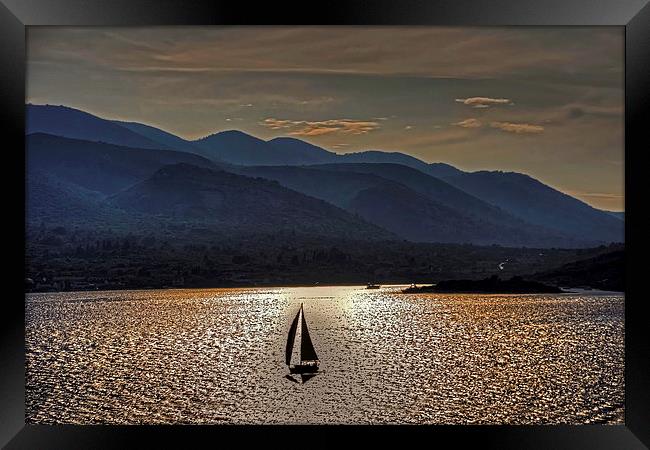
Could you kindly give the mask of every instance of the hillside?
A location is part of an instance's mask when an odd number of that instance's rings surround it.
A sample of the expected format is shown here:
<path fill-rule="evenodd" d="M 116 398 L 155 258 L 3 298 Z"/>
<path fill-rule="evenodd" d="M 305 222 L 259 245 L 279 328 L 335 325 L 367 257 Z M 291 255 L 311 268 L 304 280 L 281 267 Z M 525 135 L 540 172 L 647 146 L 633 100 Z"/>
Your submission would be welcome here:
<path fill-rule="evenodd" d="M 399 164 L 416 169 L 424 173 L 435 177 L 454 176 L 463 173 L 463 172 L 450 165 L 442 163 L 434 163 L 430 164 L 414 157 L 400 152 L 389 152 L 372 150 L 357 152 L 338 155 L 336 163 L 386 163 Z"/>
<path fill-rule="evenodd" d="M 532 275 L 529 278 L 563 287 L 590 287 L 596 289 L 614 291 L 625 291 L 625 254 L 623 249 L 580 260 L 566 264 L 554 269 Z"/>
<path fill-rule="evenodd" d="M 274 180 L 289 188 L 326 201 L 359 215 L 368 221 L 393 232 L 404 239 L 420 242 L 470 243 L 480 245 L 535 246 L 539 247 L 562 246 L 586 247 L 593 243 L 586 240 L 573 239 L 532 226 L 474 198 L 439 180 L 407 167 L 393 164 L 340 164 L 298 167 L 290 166 L 262 166 L 231 168 L 241 174 Z"/>
<path fill-rule="evenodd" d="M 603 242 L 623 242 L 624 222 L 611 215 L 596 209 L 577 199 L 556 190 L 526 175 L 512 172 L 494 172 L 480 171 L 443 178 L 445 181 L 486 202 L 498 207 L 527 222 L 559 231 L 574 236 L 584 236 Z"/>
<path fill-rule="evenodd" d="M 102 204 L 103 196 L 96 192 L 88 190 L 80 186 L 68 183 L 38 170 L 28 171 L 26 182 L 26 199 L 25 203 L 27 224 L 34 226 L 40 224 L 61 225 L 73 223 L 90 226 L 106 220 L 115 220 L 115 210 Z M 121 216 L 121 220 L 128 219 Z"/>
<path fill-rule="evenodd" d="M 272 173 L 267 169 L 252 168 L 247 174 L 276 180 L 286 187 L 326 201 L 390 229 L 403 238 L 432 242 L 460 242 L 548 247 L 553 246 L 589 246 L 622 241 L 624 222 L 608 212 L 597 210 L 524 174 L 485 171 L 466 173 L 444 163 L 428 163 L 400 152 L 367 151 L 344 154 L 337 154 L 299 139 L 282 137 L 266 141 L 236 130 L 219 132 L 195 141 L 189 141 L 150 125 L 107 120 L 72 108 L 49 106 L 28 105 L 28 130 L 45 129 L 58 136 L 35 133 L 27 137 L 28 170 L 41 170 L 60 180 L 106 194 L 112 194 L 142 180 L 164 165 L 179 163 L 211 167 L 244 174 L 243 166 L 270 166 L 283 167 Z M 84 136 L 83 140 L 60 137 L 65 135 Z M 320 172 L 305 172 L 305 164 Z M 383 218 L 379 210 L 392 212 Z M 342 172 L 337 176 L 325 172 Z"/>
<path fill-rule="evenodd" d="M 523 221 L 519 221 L 513 216 L 500 209 L 477 198 L 447 183 L 441 179 L 426 174 L 420 171 L 404 165 L 389 163 L 349 163 L 345 164 L 329 164 L 314 166 L 312 167 L 332 171 L 338 171 L 370 174 L 399 183 L 416 191 L 435 201 L 468 215 L 480 218 L 486 221 L 501 224 L 512 225 L 517 222 L 524 225 Z"/>
<path fill-rule="evenodd" d="M 110 121 L 80 110 L 63 106 L 45 105 L 36 105 L 28 104 L 26 108 L 26 134 L 42 133 L 89 141 L 108 143 L 123 146 L 150 149 L 170 149 L 168 147 Z"/>
<path fill-rule="evenodd" d="M 219 170 L 215 170 L 184 164 L 175 164 L 161 168 L 147 179 L 109 198 L 111 204 L 125 210 L 170 218 L 180 222 L 201 223 L 216 226 L 236 227 L 240 232 L 254 232 L 265 233 L 275 230 L 287 230 L 298 233 L 365 240 L 388 239 L 395 237 L 391 234 L 323 201 L 312 198 L 283 187 L 272 181 L 247 177 Z"/>
<path fill-rule="evenodd" d="M 165 148 L 192 153 L 200 153 L 200 150 L 192 142 L 179 137 L 173 134 L 152 126 L 135 122 L 113 121 L 113 123 L 141 135 L 154 142 L 160 144 L 161 148 Z"/>
<path fill-rule="evenodd" d="M 66 138 L 39 133 L 26 136 L 27 170 L 44 172 L 61 180 L 78 185 L 89 190 L 109 194 L 119 191 L 148 176 L 164 165 L 178 163 L 185 163 L 208 167 L 213 167 L 212 162 L 197 155 L 169 150 L 139 149 L 108 144 Z"/>

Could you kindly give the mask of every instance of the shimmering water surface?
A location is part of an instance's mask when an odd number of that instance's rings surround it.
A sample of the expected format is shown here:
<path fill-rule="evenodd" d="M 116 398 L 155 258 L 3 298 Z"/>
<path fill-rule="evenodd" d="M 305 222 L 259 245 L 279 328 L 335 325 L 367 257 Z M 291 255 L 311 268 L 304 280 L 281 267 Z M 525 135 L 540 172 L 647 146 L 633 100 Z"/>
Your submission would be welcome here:
<path fill-rule="evenodd" d="M 624 423 L 624 299 L 622 295 L 509 295 L 399 294 L 397 286 L 368 291 L 362 287 L 315 287 L 236 289 L 128 291 L 29 294 L 26 299 L 26 421 L 33 423 L 418 423 L 453 424 Z M 301 301 L 323 372 L 303 385 L 285 379 L 284 352 L 288 327 Z"/>

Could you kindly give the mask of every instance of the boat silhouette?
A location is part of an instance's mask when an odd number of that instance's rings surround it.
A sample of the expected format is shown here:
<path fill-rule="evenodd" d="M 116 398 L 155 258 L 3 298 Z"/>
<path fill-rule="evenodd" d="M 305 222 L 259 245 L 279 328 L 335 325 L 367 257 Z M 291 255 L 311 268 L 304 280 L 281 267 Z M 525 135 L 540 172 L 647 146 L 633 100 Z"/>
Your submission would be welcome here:
<path fill-rule="evenodd" d="M 302 302 L 300 308 L 295 317 L 290 327 L 287 339 L 286 350 L 286 365 L 288 366 L 290 374 L 296 374 L 301 376 L 302 383 L 316 375 L 319 369 L 319 360 L 310 337 L 309 332 L 305 318 L 303 305 Z M 299 345 L 299 360 L 292 362 L 294 350 Z M 296 339 L 299 333 L 300 339 Z"/>

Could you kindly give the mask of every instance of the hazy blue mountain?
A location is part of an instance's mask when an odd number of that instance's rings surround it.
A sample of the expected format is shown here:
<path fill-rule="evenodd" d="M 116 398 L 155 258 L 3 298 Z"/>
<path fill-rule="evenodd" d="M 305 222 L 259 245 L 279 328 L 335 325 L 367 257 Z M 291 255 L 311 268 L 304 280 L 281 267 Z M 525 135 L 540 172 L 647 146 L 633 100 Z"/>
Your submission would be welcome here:
<path fill-rule="evenodd" d="M 269 164 L 279 164 L 285 159 L 269 144 L 265 141 L 242 132 L 234 130 L 230 130 L 217 133 L 192 142 L 198 148 L 202 155 L 208 158 L 222 161 L 233 164 L 246 165 Z"/>
<path fill-rule="evenodd" d="M 602 211 L 611 215 L 619 219 L 624 221 L 625 219 L 625 212 L 623 211 L 612 211 L 602 210 Z"/>
<path fill-rule="evenodd" d="M 204 223 L 211 226 L 235 227 L 240 231 L 267 233 L 271 230 L 290 230 L 304 234 L 368 240 L 395 238 L 392 234 L 328 203 L 285 188 L 272 181 L 181 163 L 163 167 L 147 179 L 110 197 L 110 203 L 125 210 L 165 217 L 183 222 Z"/>
<path fill-rule="evenodd" d="M 103 119 L 80 110 L 63 106 L 43 105 L 34 105 L 28 104 L 26 108 L 26 134 L 43 133 L 83 140 L 108 143 L 122 146 L 152 149 L 167 149 L 168 147 L 109 120 Z"/>
<path fill-rule="evenodd" d="M 400 183 L 428 197 L 432 200 L 457 210 L 465 214 L 481 218 L 491 222 L 510 225 L 521 221 L 503 210 L 485 202 L 451 185 L 440 179 L 424 173 L 419 170 L 399 164 L 385 163 L 347 163 L 345 164 L 328 164 L 311 166 L 325 170 L 373 174 L 382 178 Z"/>
<path fill-rule="evenodd" d="M 167 150 L 139 149 L 67 138 L 38 133 L 26 136 L 27 170 L 44 172 L 61 180 L 78 185 L 86 189 L 107 194 L 113 193 L 149 176 L 164 165 L 182 162 L 203 166 L 213 166 L 212 162 L 200 156 L 188 153 Z"/>
<path fill-rule="evenodd" d="M 350 174 L 342 172 L 324 170 L 318 166 L 253 166 L 241 167 L 229 169 L 250 177 L 258 177 L 276 181 L 285 187 L 328 202 L 346 209 L 358 193 L 362 190 L 389 181 L 370 174 Z"/>
<path fill-rule="evenodd" d="M 581 201 L 548 186 L 529 176 L 519 173 L 495 171 L 478 171 L 480 172 L 466 173 L 446 178 L 443 180 L 476 197 L 501 208 L 526 221 L 574 236 L 608 242 L 623 242 L 623 222 L 609 214 L 594 208 Z"/>
<path fill-rule="evenodd" d="M 200 150 L 190 141 L 184 139 L 160 129 L 152 126 L 135 122 L 131 122 L 113 121 L 115 124 L 128 129 L 145 137 L 150 140 L 162 145 L 165 148 L 192 153 L 200 153 Z"/>
<path fill-rule="evenodd" d="M 276 138 L 269 141 L 265 141 L 237 130 L 231 130 L 214 134 L 192 142 L 194 146 L 198 148 L 200 154 L 212 159 L 238 165 L 297 165 L 314 164 L 326 162 L 334 162 L 337 155 L 319 147 L 297 139 L 289 138 Z"/>
<path fill-rule="evenodd" d="M 464 172 L 451 165 L 444 163 L 429 163 L 426 172 L 428 174 L 435 177 L 440 178 L 457 175 L 464 173 Z"/>
<path fill-rule="evenodd" d="M 109 156 L 94 148 L 87 156 L 80 144 L 54 146 L 56 152 L 48 156 L 45 148 L 37 160 L 30 159 L 31 163 L 49 165 L 48 171 L 60 168 L 65 177 L 75 176 L 70 181 L 92 189 L 99 189 L 103 192 L 113 192 L 148 175 L 164 164 L 180 162 L 202 165 L 211 165 L 206 159 L 197 159 L 199 154 L 228 170 L 234 170 L 230 165 L 245 165 L 292 166 L 322 164 L 337 164 L 327 170 L 363 172 L 402 184 L 438 204 L 483 222 L 521 229 L 532 226 L 543 227 L 537 233 L 549 232 L 592 242 L 623 241 L 623 221 L 612 213 L 597 210 L 578 200 L 555 190 L 526 175 L 500 172 L 464 172 L 444 163 L 429 164 L 411 156 L 397 152 L 369 151 L 339 155 L 298 139 L 290 138 L 276 138 L 267 142 L 239 131 L 220 132 L 196 141 L 188 141 L 152 126 L 137 123 L 109 121 L 68 107 L 28 105 L 27 110 L 27 132 L 44 131 L 59 136 L 81 138 L 86 141 L 113 143 L 121 146 L 122 150 Z M 162 147 L 181 151 L 163 156 L 154 157 L 145 151 Z M 107 161 L 110 174 L 104 181 L 98 174 L 106 174 L 99 166 Z M 134 159 L 125 155 L 129 148 L 143 154 Z M 325 198 L 325 187 L 319 187 L 318 198 Z M 342 200 L 327 200 L 342 206 Z M 410 171 L 396 165 L 416 169 Z M 57 162 L 59 152 L 64 158 Z M 302 185 L 302 192 L 309 191 Z"/>
<path fill-rule="evenodd" d="M 199 154 L 217 162 L 242 165 L 298 165 L 357 162 L 368 163 L 395 163 L 412 167 L 437 177 L 457 175 L 462 172 L 452 166 L 442 163 L 429 164 L 411 156 L 397 152 L 367 151 L 340 155 L 299 139 L 287 137 L 281 137 L 266 141 L 236 130 L 219 132 L 195 141 L 189 141 L 153 126 L 134 122 L 127 122 L 104 119 L 80 110 L 63 106 L 28 104 L 27 109 L 27 125 L 26 134 L 43 133 L 89 141 L 109 143 L 129 147 L 155 149 L 169 149 Z"/>
<path fill-rule="evenodd" d="M 430 164 L 408 155 L 397 152 L 367 151 L 344 154 L 337 154 L 296 138 L 280 137 L 265 141 L 239 131 L 232 130 L 214 134 L 192 143 L 200 149 L 200 154 L 212 159 L 223 161 L 232 164 L 249 166 L 260 165 L 304 165 L 334 163 L 388 163 L 399 164 L 417 169 L 427 174 L 438 177 L 458 175 L 463 172 L 447 164 L 441 163 L 434 163 Z"/>
<path fill-rule="evenodd" d="M 28 224 L 69 224 L 71 218 L 76 218 L 88 225 L 94 224 L 98 221 L 111 217 L 111 208 L 102 206 L 103 196 L 96 192 L 85 189 L 83 187 L 66 182 L 39 170 L 34 169 L 27 172 L 26 181 L 26 216 Z"/>
<path fill-rule="evenodd" d="M 397 152 L 391 152 L 375 151 L 375 150 L 344 154 L 339 155 L 336 162 L 345 163 L 390 163 L 399 164 L 419 170 L 422 172 L 436 177 L 457 175 L 463 172 L 447 164 L 441 163 L 437 163 L 429 164 L 409 155 Z"/>
<path fill-rule="evenodd" d="M 289 165 L 304 165 L 334 162 L 337 160 L 337 155 L 320 147 L 298 139 L 286 137 L 278 137 L 267 142 L 281 153 L 287 162 L 283 163 Z"/>
<path fill-rule="evenodd" d="M 436 179 L 409 168 L 397 165 L 371 164 L 350 165 L 359 167 L 359 172 L 346 170 L 346 164 L 337 165 L 297 166 L 260 166 L 231 169 L 248 176 L 274 180 L 289 188 L 326 201 L 341 207 L 406 239 L 423 242 L 465 243 L 547 247 L 552 246 L 570 246 L 583 247 L 594 243 L 569 238 L 559 233 L 528 224 L 480 201 Z M 411 187 L 375 174 L 368 166 L 396 173 L 404 173 L 407 178 L 411 171 L 431 180 L 429 185 L 414 177 L 413 185 L 424 192 L 418 191 Z M 436 196 L 444 197 L 445 192 L 476 206 L 476 210 L 485 214 L 471 214 L 465 205 L 463 210 L 435 200 Z M 487 219 L 492 214 L 499 223 Z M 443 187 L 436 193 L 436 185 Z M 359 173 L 365 169 L 368 173 Z"/>
<path fill-rule="evenodd" d="M 411 241 L 422 242 L 492 244 L 517 245 L 516 238 L 511 235 L 502 235 L 497 227 L 486 223 L 480 223 L 462 215 L 456 211 L 438 203 L 434 202 L 404 186 L 394 183 L 384 183 L 360 190 L 348 205 L 348 209 L 360 215 L 370 222 L 375 223 Z"/>

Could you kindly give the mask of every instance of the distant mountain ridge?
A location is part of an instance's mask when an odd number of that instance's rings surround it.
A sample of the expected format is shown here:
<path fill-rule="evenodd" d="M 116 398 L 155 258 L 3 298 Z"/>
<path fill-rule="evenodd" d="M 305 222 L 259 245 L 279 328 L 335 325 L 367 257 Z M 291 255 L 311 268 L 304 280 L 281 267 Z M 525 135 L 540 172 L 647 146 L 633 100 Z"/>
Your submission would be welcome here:
<path fill-rule="evenodd" d="M 108 202 L 124 210 L 172 218 L 184 222 L 189 221 L 236 228 L 241 231 L 262 232 L 281 229 L 316 235 L 350 238 L 361 240 L 394 239 L 394 236 L 384 230 L 323 201 L 295 192 L 269 180 L 251 178 L 212 168 L 199 167 L 184 163 L 163 166 L 148 178 L 110 197 Z"/>
<path fill-rule="evenodd" d="M 332 164 L 315 165 L 314 168 L 344 172 L 367 173 L 405 185 L 437 202 L 462 211 L 467 214 L 492 220 L 496 223 L 512 223 L 514 218 L 499 208 L 483 201 L 449 184 L 442 179 L 425 173 L 412 167 L 393 163 L 340 163 Z"/>
<path fill-rule="evenodd" d="M 139 123 L 104 119 L 77 109 L 61 106 L 28 104 L 26 134 L 43 133 L 84 140 L 107 143 L 130 147 L 156 149 L 170 149 L 198 154 L 219 163 L 225 163 L 239 165 L 301 165 L 335 163 L 392 163 L 405 165 L 417 169 L 434 176 L 452 176 L 463 172 L 447 164 L 441 163 L 427 163 L 409 155 L 397 152 L 387 152 L 372 150 L 343 154 L 338 154 L 301 140 L 287 137 L 280 137 L 265 141 L 237 130 L 222 131 L 193 141 L 187 140 L 153 126 Z"/>
<path fill-rule="evenodd" d="M 33 105 L 29 104 L 26 108 L 26 134 L 42 133 L 89 141 L 101 142 L 123 146 L 150 149 L 172 149 L 172 148 L 150 139 L 125 127 L 113 122 L 76 109 L 63 106 L 43 105 Z"/>
<path fill-rule="evenodd" d="M 459 174 L 463 172 L 454 167 L 444 163 L 426 163 L 414 157 L 398 152 L 385 152 L 374 150 L 353 153 L 342 154 L 337 162 L 346 163 L 390 163 L 399 164 L 419 170 L 427 174 L 437 177 L 451 176 Z"/>
<path fill-rule="evenodd" d="M 330 164 L 307 166 L 256 166 L 233 169 L 244 175 L 274 180 L 287 187 L 310 196 L 322 199 L 354 213 L 406 239 L 423 242 L 468 243 L 479 245 L 498 244 L 508 246 L 532 245 L 541 247 L 558 246 L 582 247 L 592 245 L 597 242 L 572 237 L 528 224 L 449 185 L 440 180 L 405 166 L 394 164 Z M 454 204 L 463 204 L 459 208 Z"/>
<path fill-rule="evenodd" d="M 265 141 L 237 130 L 223 131 L 192 142 L 149 125 L 103 119 L 82 111 L 62 106 L 27 105 L 27 143 L 28 167 L 69 183 L 109 195 L 142 181 L 164 165 L 181 163 L 275 180 L 295 191 L 324 200 L 361 216 L 408 239 L 450 242 L 495 243 L 502 245 L 545 246 L 578 246 L 623 241 L 624 222 L 613 213 L 599 210 L 523 174 L 494 171 L 464 172 L 445 163 L 428 163 L 399 152 L 368 151 L 344 154 L 338 154 L 295 138 L 281 137 Z M 328 171 L 327 178 L 340 180 L 336 186 L 314 185 Z M 304 176 L 306 167 L 319 171 L 311 186 Z M 339 178 L 334 177 L 333 172 L 340 172 Z"/>
<path fill-rule="evenodd" d="M 26 136 L 28 171 L 39 171 L 62 180 L 102 194 L 112 194 L 143 179 L 164 165 L 176 163 L 186 163 L 206 167 L 214 167 L 214 162 L 194 154 L 170 150 L 140 149 L 96 142 L 92 142 L 39 133 Z"/>
<path fill-rule="evenodd" d="M 149 125 L 133 122 L 113 121 L 113 123 L 137 133 L 158 144 L 166 148 L 192 153 L 197 153 L 201 150 L 192 142 L 184 139 L 160 129 Z"/>
<path fill-rule="evenodd" d="M 52 175 L 37 169 L 32 169 L 27 172 L 26 183 L 26 216 L 28 225 L 45 224 L 59 224 L 68 223 L 71 218 L 80 218 L 88 225 L 93 226 L 98 222 L 114 216 L 112 209 L 102 206 L 102 196 L 98 193 L 58 178 Z"/>
<path fill-rule="evenodd" d="M 444 177 L 445 181 L 482 200 L 501 208 L 515 216 L 530 223 L 576 235 L 580 234 L 606 242 L 622 242 L 624 229 L 622 221 L 608 213 L 594 208 L 577 199 L 552 188 L 527 175 L 513 172 L 487 171 L 471 172 L 449 177 Z"/>
<path fill-rule="evenodd" d="M 222 161 L 232 164 L 241 165 L 269 164 L 281 164 L 286 158 L 284 154 L 273 147 L 266 141 L 236 130 L 231 130 L 219 132 L 192 142 L 199 150 L 200 154 L 211 159 Z"/>
<path fill-rule="evenodd" d="M 607 213 L 621 220 L 625 220 L 625 212 L 623 211 L 612 211 L 602 210 Z"/>

